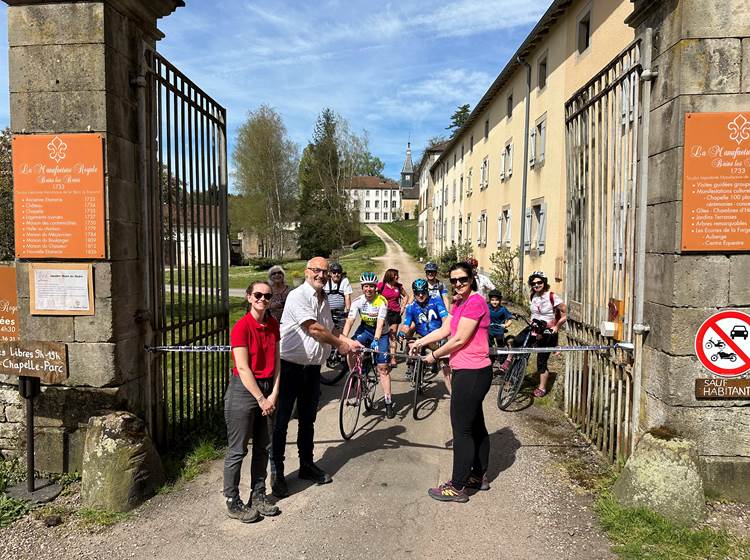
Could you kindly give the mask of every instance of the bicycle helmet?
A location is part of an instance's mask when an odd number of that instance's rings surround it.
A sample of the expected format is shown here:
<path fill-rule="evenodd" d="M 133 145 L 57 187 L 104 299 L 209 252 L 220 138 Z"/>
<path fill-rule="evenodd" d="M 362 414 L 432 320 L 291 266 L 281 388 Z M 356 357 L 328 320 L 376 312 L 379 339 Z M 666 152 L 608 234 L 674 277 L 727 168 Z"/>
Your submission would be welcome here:
<path fill-rule="evenodd" d="M 420 278 L 415 280 L 412 284 L 412 289 L 416 295 L 416 293 L 424 293 L 428 292 L 429 287 L 427 281 Z"/>
<path fill-rule="evenodd" d="M 335 262 L 330 265 L 329 269 L 330 273 L 342 273 L 343 271 L 341 264 Z"/>
<path fill-rule="evenodd" d="M 438 272 L 438 266 L 436 263 L 432 262 L 427 262 L 424 268 L 425 273 L 432 272 Z"/>
<path fill-rule="evenodd" d="M 542 271 L 533 271 L 529 276 L 527 281 L 530 286 L 534 278 L 538 278 L 544 281 L 545 284 L 548 284 L 548 279 L 544 272 Z"/>
<path fill-rule="evenodd" d="M 378 284 L 378 277 L 375 273 L 371 272 L 363 272 L 360 277 L 360 284 Z"/>
<path fill-rule="evenodd" d="M 477 268 L 479 263 L 478 262 L 476 258 L 471 257 L 471 258 L 468 259 L 468 263 L 470 264 L 473 269 Z"/>

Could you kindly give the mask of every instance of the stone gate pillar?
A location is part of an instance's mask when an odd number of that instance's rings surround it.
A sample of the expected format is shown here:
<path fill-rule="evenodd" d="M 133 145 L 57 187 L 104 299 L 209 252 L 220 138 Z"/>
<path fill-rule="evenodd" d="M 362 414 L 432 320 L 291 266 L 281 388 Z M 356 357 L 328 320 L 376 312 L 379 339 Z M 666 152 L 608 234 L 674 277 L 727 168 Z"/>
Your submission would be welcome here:
<path fill-rule="evenodd" d="M 147 249 L 139 241 L 143 215 L 139 175 L 138 87 L 136 83 L 144 40 L 150 46 L 162 36 L 156 26 L 157 19 L 184 5 L 183 0 L 105 0 L 91 1 L 8 0 L 8 17 L 11 129 L 15 134 L 100 132 L 104 139 L 106 258 L 93 261 L 95 312 L 94 316 L 33 316 L 29 314 L 28 262 L 16 260 L 21 338 L 25 339 L 62 342 L 67 344 L 70 377 L 63 385 L 46 387 L 37 401 L 37 468 L 55 472 L 80 469 L 85 427 L 89 417 L 107 409 L 128 410 L 143 416 L 145 410 L 146 376 L 144 345 L 149 324 L 142 320 L 146 305 L 143 264 Z M 21 403 L 11 379 L 5 378 L 0 385 L 0 454 L 18 453 L 23 434 Z"/>
<path fill-rule="evenodd" d="M 750 254 L 726 252 L 682 252 L 681 236 L 685 113 L 694 112 L 741 112 L 750 109 L 750 4 L 745 0 L 634 0 L 635 8 L 628 22 L 641 36 L 648 27 L 653 29 L 653 65 L 659 75 L 651 84 L 651 108 L 649 145 L 648 218 L 646 270 L 645 319 L 650 326 L 644 354 L 643 393 L 639 408 L 642 429 L 664 426 L 696 442 L 701 460 L 706 493 L 750 501 L 750 409 L 748 401 L 696 400 L 693 380 L 709 376 L 695 357 L 693 347 L 695 335 L 702 322 L 722 308 L 750 307 Z"/>

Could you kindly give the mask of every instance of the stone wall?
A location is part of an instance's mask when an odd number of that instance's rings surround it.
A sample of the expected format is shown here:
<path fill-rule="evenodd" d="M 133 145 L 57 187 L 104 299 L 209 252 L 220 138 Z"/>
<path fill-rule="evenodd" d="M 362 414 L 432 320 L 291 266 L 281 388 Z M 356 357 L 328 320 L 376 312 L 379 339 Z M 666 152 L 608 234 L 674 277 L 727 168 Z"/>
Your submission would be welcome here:
<path fill-rule="evenodd" d="M 159 34 L 155 27 L 157 18 L 168 14 L 183 3 L 179 0 L 117 0 L 49 3 L 30 0 L 9 0 L 8 19 L 11 126 L 13 133 L 59 133 L 96 132 L 104 136 L 107 259 L 94 262 L 95 316 L 29 316 L 28 262 L 16 261 L 21 338 L 32 340 L 57 341 L 67 343 L 70 378 L 60 386 L 44 386 L 36 404 L 36 468 L 54 472 L 80 469 L 85 428 L 89 418 L 106 410 L 128 410 L 143 416 L 146 372 L 144 347 L 147 325 L 138 320 L 146 304 L 142 279 L 144 249 L 137 244 L 141 225 L 137 93 L 132 81 L 138 74 L 143 42 L 153 46 Z M 23 411 L 13 378 L 0 378 L 0 453 L 6 456 L 21 453 L 23 442 Z"/>
<path fill-rule="evenodd" d="M 640 407 L 643 429 L 664 425 L 695 442 L 703 464 L 706 492 L 750 501 L 750 402 L 697 401 L 694 396 L 694 379 L 709 376 L 694 356 L 693 345 L 695 334 L 704 320 L 722 308 L 750 308 L 750 254 L 683 254 L 680 249 L 684 115 L 688 112 L 712 112 L 746 110 L 750 104 L 750 4 L 744 0 L 637 0 L 631 22 L 640 34 L 648 27 L 653 29 L 653 65 L 660 75 L 652 82 L 652 106 L 649 142 L 649 184 L 647 236 L 645 321 L 651 328 L 644 353 L 643 394 Z"/>

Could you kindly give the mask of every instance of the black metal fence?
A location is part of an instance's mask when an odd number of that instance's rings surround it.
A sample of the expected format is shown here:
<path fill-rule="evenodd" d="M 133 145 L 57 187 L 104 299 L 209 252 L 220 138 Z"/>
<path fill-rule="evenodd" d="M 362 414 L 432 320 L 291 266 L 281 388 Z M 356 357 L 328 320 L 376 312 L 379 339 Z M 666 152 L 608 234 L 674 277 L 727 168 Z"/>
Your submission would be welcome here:
<path fill-rule="evenodd" d="M 228 345 L 228 236 L 227 211 L 226 110 L 159 54 L 149 50 L 146 54 L 146 98 L 145 103 L 150 185 L 148 205 L 150 217 L 151 291 L 155 345 Z M 227 378 L 229 355 L 224 352 L 211 353 L 151 354 L 150 393 L 152 435 L 162 447 L 172 445 L 213 419 L 222 406 L 222 398 Z"/>

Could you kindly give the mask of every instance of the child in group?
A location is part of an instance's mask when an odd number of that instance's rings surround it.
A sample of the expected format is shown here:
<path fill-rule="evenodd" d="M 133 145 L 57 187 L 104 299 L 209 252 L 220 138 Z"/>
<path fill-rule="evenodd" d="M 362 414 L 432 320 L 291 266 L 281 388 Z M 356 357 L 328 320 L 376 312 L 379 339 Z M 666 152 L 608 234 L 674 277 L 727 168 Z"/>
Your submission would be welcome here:
<path fill-rule="evenodd" d="M 490 315 L 489 338 L 489 344 L 490 348 L 503 348 L 507 346 L 505 342 L 505 333 L 511 323 L 512 315 L 508 309 L 502 305 L 502 295 L 499 290 L 493 289 L 488 293 Z"/>

